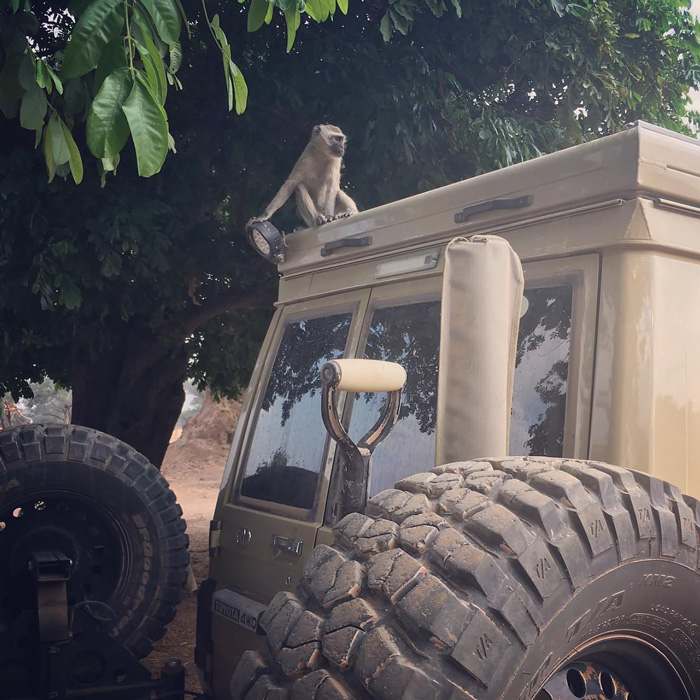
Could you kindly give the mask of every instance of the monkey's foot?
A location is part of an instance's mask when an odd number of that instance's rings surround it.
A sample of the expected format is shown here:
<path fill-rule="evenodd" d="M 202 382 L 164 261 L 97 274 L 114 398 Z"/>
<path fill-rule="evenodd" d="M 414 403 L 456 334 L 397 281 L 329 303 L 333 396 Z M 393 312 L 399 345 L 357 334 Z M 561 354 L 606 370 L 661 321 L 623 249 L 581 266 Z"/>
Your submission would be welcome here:
<path fill-rule="evenodd" d="M 333 219 L 322 214 L 320 214 L 315 217 L 313 221 L 315 226 L 319 226 L 329 222 Z"/>
<path fill-rule="evenodd" d="M 347 218 L 357 213 L 356 211 L 348 209 L 335 215 L 334 214 L 333 220 L 335 220 Z"/>

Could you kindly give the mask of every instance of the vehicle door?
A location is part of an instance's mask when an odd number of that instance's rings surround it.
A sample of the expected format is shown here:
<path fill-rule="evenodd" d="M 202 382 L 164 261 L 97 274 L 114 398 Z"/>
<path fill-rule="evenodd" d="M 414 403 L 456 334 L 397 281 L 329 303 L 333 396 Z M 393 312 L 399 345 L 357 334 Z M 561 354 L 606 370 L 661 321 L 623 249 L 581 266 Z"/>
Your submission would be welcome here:
<path fill-rule="evenodd" d="M 329 440 L 321 419 L 320 402 L 320 369 L 326 361 L 354 354 L 369 292 L 356 292 L 287 306 L 278 313 L 265 360 L 250 407 L 237 455 L 233 455 L 235 475 L 223 508 L 219 508 L 222 556 L 227 560 L 226 585 L 265 603 L 279 590 L 292 589 L 299 581 L 302 560 L 313 548 L 325 505 L 333 450 L 329 450 Z"/>

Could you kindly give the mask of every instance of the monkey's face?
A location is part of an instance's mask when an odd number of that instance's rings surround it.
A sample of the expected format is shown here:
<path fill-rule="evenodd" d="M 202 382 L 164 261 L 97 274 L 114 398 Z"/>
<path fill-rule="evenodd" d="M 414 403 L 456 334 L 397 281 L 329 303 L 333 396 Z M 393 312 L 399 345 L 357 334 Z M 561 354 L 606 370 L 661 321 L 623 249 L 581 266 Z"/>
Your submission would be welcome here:
<path fill-rule="evenodd" d="M 329 149 L 331 154 L 337 157 L 341 157 L 345 154 L 346 141 L 346 137 L 341 134 L 330 134 L 328 138 Z"/>

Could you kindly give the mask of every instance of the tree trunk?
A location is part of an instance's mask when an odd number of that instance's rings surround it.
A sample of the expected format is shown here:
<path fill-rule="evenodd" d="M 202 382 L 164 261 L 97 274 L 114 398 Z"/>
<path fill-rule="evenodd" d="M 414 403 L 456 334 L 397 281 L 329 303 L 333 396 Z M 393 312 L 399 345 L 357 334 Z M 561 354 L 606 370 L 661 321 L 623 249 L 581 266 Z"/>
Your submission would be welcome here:
<path fill-rule="evenodd" d="M 89 334 L 86 330 L 76 335 L 72 350 L 73 423 L 100 430 L 122 440 L 143 454 L 160 469 L 173 430 L 181 411 L 185 398 L 183 386 L 188 365 L 188 355 L 183 342 L 174 342 L 167 344 L 148 329 L 130 328 L 124 336 L 110 347 L 96 351 L 89 341 Z"/>

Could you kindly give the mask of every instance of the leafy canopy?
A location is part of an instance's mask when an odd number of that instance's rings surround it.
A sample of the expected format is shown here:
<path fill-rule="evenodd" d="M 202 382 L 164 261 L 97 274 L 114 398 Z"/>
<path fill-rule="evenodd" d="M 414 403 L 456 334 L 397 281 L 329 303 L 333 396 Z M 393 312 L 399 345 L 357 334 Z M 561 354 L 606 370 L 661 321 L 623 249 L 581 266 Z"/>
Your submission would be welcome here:
<path fill-rule="evenodd" d="M 0 108 L 7 119 L 18 117 L 23 128 L 35 132 L 35 146 L 42 144 L 49 182 L 57 175 L 71 175 L 77 185 L 83 178 L 83 158 L 73 133 L 84 128 L 88 152 L 98 161 L 101 175 L 116 171 L 124 147 L 131 136 L 139 175 L 149 177 L 159 172 L 169 151 L 175 151 L 165 106 L 169 91 L 183 89 L 178 74 L 183 58 L 181 38 L 192 33 L 195 23 L 188 20 L 180 0 L 67 0 L 67 4 L 37 0 L 0 0 Z M 303 17 L 319 23 L 331 19 L 337 10 L 348 13 L 347 0 L 249 0 L 247 30 L 253 33 L 273 20 L 275 9 L 284 15 L 287 32 L 286 50 L 290 52 Z M 232 57 L 232 48 L 216 14 L 209 18 L 206 0 L 202 0 L 199 22 L 207 26 L 221 56 L 229 109 L 241 114 L 246 110 L 248 87 L 243 73 Z"/>
<path fill-rule="evenodd" d="M 181 384 L 185 373 L 217 393 L 234 396 L 246 381 L 268 318 L 254 307 L 270 304 L 276 283 L 275 269 L 249 252 L 242 233 L 246 220 L 262 210 L 291 168 L 316 122 L 338 123 L 350 137 L 342 183 L 365 209 L 619 130 L 637 118 L 688 132 L 696 121 L 688 111 L 688 90 L 698 83 L 699 47 L 696 24 L 683 3 L 669 0 L 615 0 L 564 4 L 547 0 L 477 0 L 446 6 L 421 0 L 365 0 L 319 24 L 304 9 L 292 51 L 287 52 L 287 17 L 276 5 L 269 25 L 260 26 L 261 4 L 214 0 L 207 5 L 230 43 L 231 57 L 249 83 L 248 108 L 240 115 L 226 109 L 230 93 L 222 88 L 222 51 L 213 51 L 210 24 L 198 0 L 183 0 L 191 36 L 182 28 L 180 50 L 161 57 L 164 72 L 171 67 L 186 89 L 149 113 L 151 127 L 135 137 L 164 149 L 161 108 L 167 111 L 167 145 L 177 145 L 155 177 L 137 178 L 139 154 L 128 146 L 139 109 L 112 110 L 106 122 L 90 115 L 99 92 L 104 104 L 154 105 L 143 92 L 154 85 L 140 53 L 132 57 L 141 80 L 132 80 L 122 25 L 120 39 L 107 43 L 102 54 L 118 58 L 80 77 L 64 80 L 62 96 L 52 81 L 42 133 L 50 132 L 49 149 L 59 176 L 48 183 L 44 164 L 46 141 L 35 151 L 35 133 L 21 125 L 20 112 L 28 88 L 15 89 L 16 115 L 0 125 L 0 265 L 0 393 L 31 394 L 30 384 L 47 376 L 74 389 L 74 413 L 98 426 L 98 411 L 110 412 L 113 424 L 149 422 L 143 412 L 152 387 Z M 61 57 L 74 20 L 34 1 L 33 9 L 41 19 L 30 50 L 61 78 Z M 92 148 L 102 148 L 109 159 L 121 158 L 120 174 L 101 189 L 93 159 L 86 157 Z M 84 183 L 77 187 L 70 176 L 71 154 L 62 124 L 74 138 L 85 165 Z M 275 221 L 290 232 L 299 223 L 291 203 Z M 7 95 L 6 67 L 15 49 L 1 56 L 0 95 Z M 20 12 L 1 16 L 0 22 L 15 22 Z M 163 416 L 163 403 L 158 399 L 151 410 Z M 54 20 L 61 27 L 55 37 L 48 28 Z M 156 167 L 141 153 L 141 167 Z"/>

